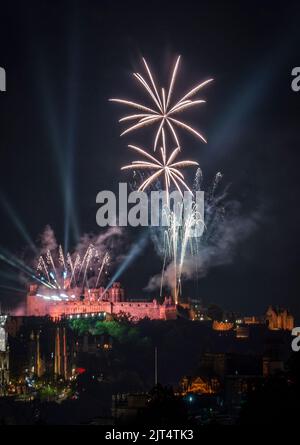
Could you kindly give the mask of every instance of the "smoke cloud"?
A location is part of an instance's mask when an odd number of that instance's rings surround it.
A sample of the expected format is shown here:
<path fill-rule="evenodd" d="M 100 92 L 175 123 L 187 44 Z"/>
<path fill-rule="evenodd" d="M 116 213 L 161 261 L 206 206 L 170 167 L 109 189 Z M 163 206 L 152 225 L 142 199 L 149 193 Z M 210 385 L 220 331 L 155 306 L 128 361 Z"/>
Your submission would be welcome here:
<path fill-rule="evenodd" d="M 49 250 L 51 251 L 56 249 L 57 247 L 57 243 L 55 235 L 53 230 L 50 225 L 47 225 L 42 233 L 39 238 L 41 249 L 40 254 L 44 254 Z"/>

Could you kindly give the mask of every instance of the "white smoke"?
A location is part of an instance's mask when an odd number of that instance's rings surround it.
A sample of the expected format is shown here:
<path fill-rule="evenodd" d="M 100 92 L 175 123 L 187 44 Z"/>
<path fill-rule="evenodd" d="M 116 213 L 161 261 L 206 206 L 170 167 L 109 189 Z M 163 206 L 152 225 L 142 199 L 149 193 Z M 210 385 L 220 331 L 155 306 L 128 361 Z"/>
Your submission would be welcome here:
<path fill-rule="evenodd" d="M 97 235 L 91 233 L 89 234 L 85 234 L 81 237 L 79 242 L 74 250 L 75 255 L 77 253 L 81 255 L 85 252 L 90 245 L 93 245 L 98 252 L 100 256 L 103 256 L 108 249 L 111 253 L 111 257 L 115 255 L 124 243 L 124 232 L 122 228 L 118 227 L 109 227 L 107 230 Z"/>
<path fill-rule="evenodd" d="M 44 230 L 42 234 L 40 235 L 39 239 L 41 247 L 40 254 L 44 254 L 49 250 L 51 251 L 56 249 L 57 247 L 57 243 L 55 235 L 53 230 L 50 225 L 47 225 Z"/>

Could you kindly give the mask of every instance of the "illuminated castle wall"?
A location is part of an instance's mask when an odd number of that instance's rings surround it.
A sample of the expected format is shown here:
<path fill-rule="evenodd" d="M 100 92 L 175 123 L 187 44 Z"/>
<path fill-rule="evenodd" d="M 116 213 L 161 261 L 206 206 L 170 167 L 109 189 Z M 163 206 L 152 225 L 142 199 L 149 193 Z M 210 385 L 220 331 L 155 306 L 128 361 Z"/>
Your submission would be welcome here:
<path fill-rule="evenodd" d="M 176 307 L 171 298 L 165 298 L 163 304 L 159 304 L 155 298 L 152 302 L 142 301 L 125 301 L 124 291 L 119 283 L 115 283 L 106 292 L 104 288 L 90 289 L 71 288 L 63 291 L 55 290 L 55 293 L 47 290 L 40 294 L 38 286 L 34 284 L 30 285 L 29 291 L 27 295 L 27 316 L 49 316 L 54 319 L 59 319 L 65 316 L 96 314 L 100 312 L 118 315 L 125 313 L 137 320 L 145 318 L 166 320 L 176 318 Z"/>

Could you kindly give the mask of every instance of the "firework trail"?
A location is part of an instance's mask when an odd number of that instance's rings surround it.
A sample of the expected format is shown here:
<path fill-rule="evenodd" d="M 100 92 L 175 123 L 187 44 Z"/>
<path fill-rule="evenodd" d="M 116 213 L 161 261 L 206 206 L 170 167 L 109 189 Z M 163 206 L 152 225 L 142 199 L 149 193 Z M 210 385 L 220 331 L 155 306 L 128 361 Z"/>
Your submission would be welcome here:
<path fill-rule="evenodd" d="M 90 264 L 92 258 L 95 253 L 95 249 L 93 245 L 92 244 L 88 250 L 87 249 L 87 254 L 85 262 L 86 264 L 83 277 L 83 286 L 86 281 L 87 270 Z"/>
<path fill-rule="evenodd" d="M 41 256 L 40 255 L 37 267 L 37 270 L 38 272 L 44 270 L 45 273 L 47 278 L 48 282 L 50 282 L 50 278 L 48 269 L 46 265 L 43 257 Z"/>
<path fill-rule="evenodd" d="M 97 278 L 96 284 L 96 288 L 98 287 L 99 281 L 101 277 L 104 267 L 109 264 L 109 255 L 107 251 L 104 256 L 103 260 L 99 269 L 99 272 Z"/>
<path fill-rule="evenodd" d="M 65 270 L 66 270 L 66 266 L 65 261 L 64 253 L 61 245 L 59 245 L 59 263 L 64 269 Z"/>
<path fill-rule="evenodd" d="M 91 243 L 86 250 L 86 251 L 81 262 L 80 263 L 79 271 L 77 277 L 78 280 L 82 272 L 84 265 L 85 264 L 87 259 L 89 255 L 90 250 L 94 247 L 93 246 Z"/>
<path fill-rule="evenodd" d="M 47 250 L 46 255 L 46 261 L 48 265 L 52 266 L 53 271 L 55 274 L 56 275 L 57 273 L 53 258 L 50 250 Z"/>
<path fill-rule="evenodd" d="M 154 140 L 154 152 L 165 129 L 169 131 L 176 147 L 180 147 L 179 137 L 176 131 L 178 127 L 185 130 L 194 135 L 206 143 L 204 136 L 188 124 L 177 118 L 178 114 L 191 108 L 199 105 L 205 103 L 204 99 L 191 100 L 199 91 L 214 79 L 209 79 L 197 85 L 189 91 L 177 101 L 173 102 L 173 92 L 181 57 L 179 56 L 177 59 L 171 75 L 168 91 L 166 92 L 164 88 L 159 89 L 156 85 L 154 78 L 148 65 L 144 57 L 142 60 L 148 76 L 148 81 L 138 73 L 132 73 L 136 80 L 140 83 L 151 98 L 154 108 L 148 107 L 142 104 L 123 99 L 114 98 L 109 100 L 137 109 L 141 112 L 127 115 L 118 121 L 123 122 L 133 121 L 134 123 L 121 133 L 121 136 L 149 125 L 156 124 L 157 128 Z"/>
<path fill-rule="evenodd" d="M 69 252 L 67 254 L 67 264 L 69 267 L 71 271 L 72 276 L 74 272 L 74 267 L 73 263 L 72 258 Z"/>
<path fill-rule="evenodd" d="M 175 303 L 178 304 L 179 296 L 181 289 L 181 280 L 184 263 L 187 254 L 192 255 L 196 255 L 199 244 L 200 237 L 197 233 L 202 233 L 204 225 L 203 216 L 199 210 L 195 202 L 193 202 L 188 213 L 185 210 L 183 204 L 180 204 L 179 209 L 171 210 L 167 207 L 165 212 L 168 212 L 168 227 L 164 233 L 164 258 L 161 279 L 160 293 L 162 296 L 163 280 L 166 264 L 171 262 L 173 265 L 173 290 Z"/>
<path fill-rule="evenodd" d="M 196 172 L 194 181 L 193 188 L 194 194 L 197 191 L 201 191 L 201 189 L 203 177 L 202 171 L 200 167 L 198 167 Z"/>
<path fill-rule="evenodd" d="M 71 275 L 70 281 L 70 285 L 71 285 L 75 275 L 76 271 L 76 269 L 80 268 L 81 260 L 80 261 L 80 256 L 78 253 L 75 258 L 75 259 Z"/>

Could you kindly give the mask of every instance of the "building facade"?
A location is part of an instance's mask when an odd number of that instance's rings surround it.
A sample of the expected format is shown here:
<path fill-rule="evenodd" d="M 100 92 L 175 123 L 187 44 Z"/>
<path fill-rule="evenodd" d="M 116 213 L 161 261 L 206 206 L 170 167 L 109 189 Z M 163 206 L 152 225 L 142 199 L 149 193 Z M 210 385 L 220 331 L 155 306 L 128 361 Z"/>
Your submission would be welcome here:
<path fill-rule="evenodd" d="M 129 301 L 125 299 L 124 290 L 119 283 L 114 283 L 110 289 L 106 290 L 104 288 L 88 289 L 73 288 L 62 291 L 55 290 L 56 294 L 48 291 L 41 293 L 37 285 L 30 285 L 29 291 L 27 297 L 26 312 L 27 316 L 48 316 L 54 319 L 79 315 L 103 313 L 115 315 L 126 314 L 136 321 L 144 318 L 166 320 L 176 318 L 176 307 L 171 297 L 166 297 L 163 303 L 159 304 L 155 299 L 152 301 Z"/>

